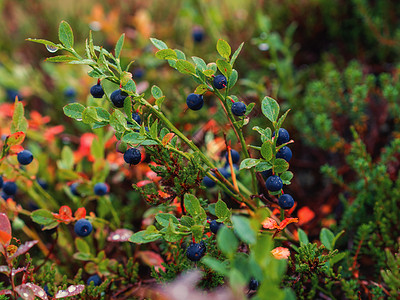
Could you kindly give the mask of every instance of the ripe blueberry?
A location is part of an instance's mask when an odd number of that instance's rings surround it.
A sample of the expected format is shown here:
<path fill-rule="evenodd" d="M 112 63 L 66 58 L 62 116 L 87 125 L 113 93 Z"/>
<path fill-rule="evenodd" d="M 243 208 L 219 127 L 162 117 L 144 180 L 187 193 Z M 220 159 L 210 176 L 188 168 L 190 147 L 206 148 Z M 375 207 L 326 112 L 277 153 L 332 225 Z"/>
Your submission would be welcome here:
<path fill-rule="evenodd" d="M 38 183 L 42 188 L 42 189 L 46 190 L 48 189 L 48 185 L 46 181 L 42 179 L 38 179 L 37 181 Z"/>
<path fill-rule="evenodd" d="M 226 87 L 227 83 L 226 77 L 223 75 L 218 75 L 214 77 L 213 82 L 214 87 L 218 89 L 222 89 Z"/>
<path fill-rule="evenodd" d="M 246 105 L 242 102 L 236 102 L 232 104 L 231 110 L 234 115 L 239 116 L 243 116 L 245 114 L 246 110 Z"/>
<path fill-rule="evenodd" d="M 70 98 L 75 98 L 76 96 L 76 91 L 73 87 L 69 87 L 65 89 L 64 92 L 65 97 Z"/>
<path fill-rule="evenodd" d="M 95 98 L 102 98 L 104 96 L 104 92 L 102 87 L 99 83 L 97 84 L 92 86 L 90 90 L 91 95 Z"/>
<path fill-rule="evenodd" d="M 71 183 L 70 189 L 71 193 L 76 196 L 80 196 L 79 192 L 78 192 L 77 188 L 79 185 L 80 184 L 76 182 L 72 184 Z"/>
<path fill-rule="evenodd" d="M 111 94 L 110 98 L 112 102 L 115 107 L 122 108 L 124 105 L 124 101 L 127 96 L 127 93 L 124 92 L 119 89 L 117 90 L 116 90 Z"/>
<path fill-rule="evenodd" d="M 224 226 L 224 224 L 216 221 L 217 220 L 212 220 L 210 224 L 210 228 L 211 232 L 213 232 L 214 234 L 218 234 L 217 233 L 222 226 Z"/>
<path fill-rule="evenodd" d="M 136 148 L 129 148 L 124 154 L 124 159 L 126 163 L 136 165 L 140 163 L 141 159 L 141 151 Z"/>
<path fill-rule="evenodd" d="M 99 275 L 95 274 L 95 275 L 90 276 L 87 281 L 87 285 L 90 285 L 92 281 L 94 284 L 94 286 L 99 286 L 102 282 L 101 277 L 100 279 Z"/>
<path fill-rule="evenodd" d="M 292 157 L 292 152 L 290 148 L 286 146 L 284 146 L 280 149 L 279 149 L 276 155 L 276 158 L 280 158 L 286 160 L 288 163 Z"/>
<path fill-rule="evenodd" d="M 192 33 L 192 37 L 194 41 L 194 42 L 201 43 L 204 37 L 204 32 L 203 28 L 197 26 L 193 28 Z"/>
<path fill-rule="evenodd" d="M 221 174 L 223 176 L 228 179 L 229 177 L 230 179 L 231 175 L 225 168 L 218 168 L 218 170 Z"/>
<path fill-rule="evenodd" d="M 96 185 L 95 183 L 94 189 L 94 193 L 99 196 L 102 196 L 107 194 L 108 190 L 108 186 L 104 183 L 97 183 Z"/>
<path fill-rule="evenodd" d="M 294 200 L 292 196 L 288 194 L 284 194 L 279 197 L 279 206 L 283 209 L 288 209 L 292 208 L 294 204 Z"/>
<path fill-rule="evenodd" d="M 186 255 L 189 260 L 194 261 L 198 261 L 204 256 L 205 252 L 205 245 L 203 241 L 201 242 L 203 243 L 190 243 L 186 251 Z"/>
<path fill-rule="evenodd" d="M 262 171 L 261 174 L 266 178 L 267 178 L 273 175 L 272 170 L 273 169 L 267 169 L 269 170 Z"/>
<path fill-rule="evenodd" d="M 215 186 L 216 184 L 210 177 L 206 176 L 203 179 L 203 184 L 207 187 L 211 188 Z"/>
<path fill-rule="evenodd" d="M 85 237 L 89 235 L 92 232 L 93 228 L 92 224 L 88 220 L 84 219 L 80 219 L 75 223 L 74 230 L 77 235 L 81 237 Z"/>
<path fill-rule="evenodd" d="M 140 115 L 136 113 L 132 113 L 132 119 L 138 123 L 140 126 L 141 122 L 141 118 Z"/>
<path fill-rule="evenodd" d="M 267 189 L 272 192 L 280 191 L 282 189 L 283 185 L 283 183 L 280 177 L 275 175 L 271 175 L 273 176 L 268 177 L 265 184 Z"/>
<path fill-rule="evenodd" d="M 33 157 L 32 153 L 28 150 L 24 150 L 20 152 L 19 152 L 17 156 L 18 162 L 23 165 L 27 165 L 31 163 L 33 159 Z"/>
<path fill-rule="evenodd" d="M 1 175 L 0 177 L 0 188 L 2 188 L 3 184 L 3 179 Z"/>
<path fill-rule="evenodd" d="M 257 290 L 259 285 L 259 282 L 255 279 L 254 278 L 250 280 L 249 285 L 249 289 L 252 290 Z"/>
<path fill-rule="evenodd" d="M 3 191 L 7 196 L 11 196 L 16 194 L 17 190 L 17 186 L 15 182 L 9 181 L 5 181 L 3 185 Z"/>
<path fill-rule="evenodd" d="M 189 94 L 186 100 L 187 106 L 191 109 L 197 111 L 195 110 L 200 110 L 203 106 L 204 103 L 203 96 L 198 94 L 190 93 L 192 94 Z"/>
<path fill-rule="evenodd" d="M 143 77 L 145 72 L 144 71 L 142 68 L 138 68 L 134 69 L 132 74 L 134 78 L 138 78 L 138 79 Z"/>
<path fill-rule="evenodd" d="M 233 149 L 231 149 L 231 155 L 233 164 L 235 164 L 239 162 L 240 158 L 240 153 Z M 225 157 L 228 162 L 229 160 L 228 156 L 228 152 L 226 152 Z"/>
<path fill-rule="evenodd" d="M 287 130 L 283 128 L 280 128 L 278 132 L 277 146 L 278 145 L 279 145 L 289 142 L 290 138 L 290 136 Z M 272 136 L 274 137 L 275 135 L 275 131 Z"/>

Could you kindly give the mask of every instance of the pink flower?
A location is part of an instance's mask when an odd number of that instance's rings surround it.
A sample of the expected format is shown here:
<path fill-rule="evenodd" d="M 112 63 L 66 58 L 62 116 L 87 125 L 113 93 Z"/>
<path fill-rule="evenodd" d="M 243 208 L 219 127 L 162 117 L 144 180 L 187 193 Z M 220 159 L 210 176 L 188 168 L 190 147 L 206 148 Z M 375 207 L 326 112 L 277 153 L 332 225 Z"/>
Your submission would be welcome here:
<path fill-rule="evenodd" d="M 290 256 L 290 252 L 288 248 L 280 247 L 274 248 L 271 252 L 276 259 L 286 259 Z"/>

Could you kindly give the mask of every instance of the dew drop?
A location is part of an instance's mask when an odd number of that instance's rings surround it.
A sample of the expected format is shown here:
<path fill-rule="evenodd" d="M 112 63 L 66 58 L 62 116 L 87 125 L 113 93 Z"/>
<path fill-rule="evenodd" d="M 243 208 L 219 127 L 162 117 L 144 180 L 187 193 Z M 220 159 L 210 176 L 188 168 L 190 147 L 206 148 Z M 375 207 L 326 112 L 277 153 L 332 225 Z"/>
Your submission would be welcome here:
<path fill-rule="evenodd" d="M 58 47 L 50 45 L 46 45 L 46 49 L 51 53 L 56 53 L 54 52 L 58 51 Z"/>
<path fill-rule="evenodd" d="M 113 236 L 113 240 L 118 240 L 120 237 L 121 236 L 117 234 Z"/>
<path fill-rule="evenodd" d="M 82 121 L 82 118 L 77 118 L 76 121 Z"/>
<path fill-rule="evenodd" d="M 69 286 L 71 287 L 68 287 L 68 291 L 71 293 L 75 291 L 76 289 L 77 288 L 73 286 Z"/>
<path fill-rule="evenodd" d="M 268 51 L 269 49 L 269 44 L 265 43 L 261 43 L 260 45 L 259 43 L 259 47 L 258 45 L 259 50 L 264 51 Z"/>

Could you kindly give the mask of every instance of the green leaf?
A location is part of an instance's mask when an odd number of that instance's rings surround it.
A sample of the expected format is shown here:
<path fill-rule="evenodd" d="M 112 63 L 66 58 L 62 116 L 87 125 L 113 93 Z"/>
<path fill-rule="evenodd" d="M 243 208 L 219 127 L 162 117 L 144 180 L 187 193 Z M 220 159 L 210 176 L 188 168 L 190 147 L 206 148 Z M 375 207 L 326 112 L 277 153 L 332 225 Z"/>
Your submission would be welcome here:
<path fill-rule="evenodd" d="M 125 116 L 122 112 L 118 110 L 114 110 L 114 111 L 110 117 L 110 125 L 118 132 L 123 132 L 126 130 L 128 130 L 127 123 Z"/>
<path fill-rule="evenodd" d="M 171 49 L 164 49 L 157 51 L 155 54 L 156 57 L 160 59 L 164 59 L 168 60 L 169 59 L 176 60 L 178 59 L 177 55 L 175 51 Z"/>
<path fill-rule="evenodd" d="M 245 115 L 249 115 L 253 109 L 255 105 L 255 103 L 254 102 L 250 103 L 248 106 L 247 104 Z"/>
<path fill-rule="evenodd" d="M 219 39 L 216 47 L 219 54 L 227 60 L 229 60 L 229 58 L 231 54 L 231 48 L 229 44 L 224 40 L 223 39 Z"/>
<path fill-rule="evenodd" d="M 239 242 L 234 234 L 232 229 L 231 229 L 226 226 L 222 226 L 224 227 L 221 227 L 217 234 L 217 243 L 218 247 L 221 251 L 221 252 L 227 256 L 233 255 L 236 251 L 238 246 L 239 246 Z"/>
<path fill-rule="evenodd" d="M 309 242 L 309 240 L 307 235 L 300 227 L 298 230 L 298 235 L 300 243 L 300 244 L 307 245 Z"/>
<path fill-rule="evenodd" d="M 101 107 L 96 107 L 97 114 L 99 118 L 103 121 L 109 122 L 110 117 L 110 113 L 108 111 Z"/>
<path fill-rule="evenodd" d="M 231 220 L 233 224 L 234 230 L 239 237 L 242 241 L 248 244 L 254 244 L 256 241 L 256 235 L 255 231 L 251 227 L 249 219 L 245 217 L 241 216 L 233 216 L 232 215 Z"/>
<path fill-rule="evenodd" d="M 127 143 L 134 145 L 137 145 L 141 143 L 146 139 L 145 137 L 140 135 L 141 134 L 137 132 L 133 132 L 123 136 L 122 140 Z"/>
<path fill-rule="evenodd" d="M 218 59 L 216 62 L 218 70 L 228 79 L 229 79 L 232 73 L 232 67 L 229 63 L 224 60 Z"/>
<path fill-rule="evenodd" d="M 89 261 L 95 258 L 89 253 L 85 253 L 77 252 L 79 253 L 74 253 L 73 256 L 74 259 L 82 261 Z"/>
<path fill-rule="evenodd" d="M 263 143 L 261 149 L 261 153 L 265 160 L 270 161 L 273 157 L 273 150 L 274 146 L 272 142 L 268 140 L 267 141 Z"/>
<path fill-rule="evenodd" d="M 189 227 L 189 228 L 195 224 L 193 219 L 191 217 L 187 216 L 183 215 L 185 216 L 182 216 L 180 221 L 183 226 Z"/>
<path fill-rule="evenodd" d="M 262 100 L 261 109 L 262 107 L 262 112 L 272 123 L 276 122 L 276 121 L 278 117 L 280 108 L 279 109 L 279 104 L 272 98 L 267 96 Z"/>
<path fill-rule="evenodd" d="M 290 171 L 285 171 L 287 172 L 283 172 L 280 176 L 280 177 L 284 184 L 288 185 L 293 177 L 293 173 Z"/>
<path fill-rule="evenodd" d="M 258 172 L 262 172 L 268 170 L 272 168 L 272 164 L 269 162 L 261 161 L 263 162 L 260 162 L 257 166 L 256 164 L 255 171 Z"/>
<path fill-rule="evenodd" d="M 206 75 L 208 77 L 209 77 L 215 74 L 215 71 L 210 69 L 208 69 L 203 72 L 205 76 Z"/>
<path fill-rule="evenodd" d="M 155 241 L 162 237 L 162 234 L 157 233 L 153 233 L 149 234 L 146 229 L 142 231 L 140 231 L 133 234 L 129 239 L 130 242 L 138 244 L 154 242 Z"/>
<path fill-rule="evenodd" d="M 257 165 L 260 161 L 260 159 L 247 158 L 243 160 L 242 159 L 239 170 L 245 169 L 249 169 Z"/>
<path fill-rule="evenodd" d="M 120 83 L 122 86 L 126 86 L 132 79 L 132 73 L 125 71 L 120 74 Z"/>
<path fill-rule="evenodd" d="M 238 56 L 241 51 L 242 48 L 244 44 L 244 42 L 242 42 L 238 48 L 234 53 L 231 58 L 230 63 L 233 68 L 233 66 Z"/>
<path fill-rule="evenodd" d="M 59 33 L 58 31 L 60 41 L 65 47 L 69 48 L 73 48 L 74 43 L 74 39 L 72 30 L 69 24 L 65 21 L 61 21 L 59 28 Z"/>
<path fill-rule="evenodd" d="M 218 273 L 225 276 L 228 275 L 229 272 L 226 264 L 222 262 L 217 259 L 210 256 L 206 256 L 202 258 L 201 261 L 203 263 Z"/>
<path fill-rule="evenodd" d="M 178 49 L 174 49 L 174 50 L 176 54 L 178 59 L 181 59 L 186 60 L 186 55 L 182 51 Z"/>
<path fill-rule="evenodd" d="M 129 91 L 135 93 L 136 93 L 136 85 L 135 83 L 131 78 L 123 87 L 124 90 Z"/>
<path fill-rule="evenodd" d="M 198 86 L 197 86 L 194 92 L 196 94 L 204 94 L 208 89 L 207 85 L 203 84 L 202 84 Z"/>
<path fill-rule="evenodd" d="M 55 219 L 52 213 L 49 211 L 45 209 L 38 209 L 40 210 L 36 210 L 31 213 L 31 218 L 35 223 L 46 226 L 47 225 L 51 224 Z"/>
<path fill-rule="evenodd" d="M 200 69 L 202 71 L 206 70 L 207 68 L 207 66 L 204 60 L 198 57 L 194 56 L 193 55 L 192 59 L 196 65 L 196 67 Z"/>
<path fill-rule="evenodd" d="M 69 117 L 79 121 L 83 120 L 82 119 L 82 114 L 85 109 L 85 108 L 82 104 L 78 103 L 70 103 L 72 104 L 67 104 L 67 105 L 63 107 L 64 114 Z"/>
<path fill-rule="evenodd" d="M 97 111 L 95 107 L 86 107 L 82 113 L 82 121 L 87 124 L 89 124 L 97 122 L 101 122 L 97 115 Z"/>
<path fill-rule="evenodd" d="M 153 96 L 155 99 L 159 99 L 164 96 L 162 91 L 158 86 L 154 85 L 153 85 L 151 89 L 151 92 Z"/>
<path fill-rule="evenodd" d="M 277 159 L 275 159 L 273 167 L 275 173 L 282 173 L 288 170 L 289 166 L 288 162 L 283 159 L 279 158 Z"/>
<path fill-rule="evenodd" d="M 156 139 L 158 135 L 158 120 L 156 120 L 156 122 L 155 120 L 151 126 L 150 127 L 150 131 L 149 129 L 150 136 L 154 139 Z"/>
<path fill-rule="evenodd" d="M 229 218 L 231 214 L 231 213 L 227 206 L 225 202 L 219 199 L 215 205 L 215 213 L 218 218 L 221 219 Z"/>
<path fill-rule="evenodd" d="M 288 113 L 289 113 L 290 109 L 286 111 L 279 119 L 276 126 L 277 129 L 281 127 L 283 123 L 286 118 Z"/>
<path fill-rule="evenodd" d="M 72 56 L 66 55 L 60 55 L 58 56 L 50 57 L 45 60 L 47 62 L 67 62 L 76 61 L 77 59 L 77 58 Z"/>
<path fill-rule="evenodd" d="M 237 71 L 233 69 L 231 75 L 230 74 L 228 85 L 229 89 L 233 87 L 236 83 L 238 78 L 238 73 Z"/>
<path fill-rule="evenodd" d="M 187 213 L 193 217 L 195 217 L 199 216 L 200 218 L 205 220 L 207 216 L 204 210 L 201 206 L 199 200 L 193 195 L 189 194 L 185 194 L 184 199 L 184 205 L 187 212 Z"/>
<path fill-rule="evenodd" d="M 191 228 L 192 234 L 193 232 L 193 237 L 195 238 L 195 242 L 200 242 L 203 236 L 204 230 L 204 226 L 202 225 L 193 225 Z"/>
<path fill-rule="evenodd" d="M 189 62 L 185 60 L 179 59 L 176 64 L 176 69 L 180 72 L 184 74 L 194 74 L 195 72 L 195 67 Z"/>
<path fill-rule="evenodd" d="M 74 156 L 73 152 L 70 147 L 66 146 L 64 146 L 61 152 L 61 159 L 63 168 L 66 169 L 72 170 L 74 163 Z"/>
<path fill-rule="evenodd" d="M 162 105 L 162 104 L 165 100 L 166 98 L 167 97 L 163 96 L 157 99 L 156 100 L 156 105 L 160 110 Z"/>
<path fill-rule="evenodd" d="M 90 247 L 88 243 L 83 239 L 78 237 L 78 238 L 75 239 L 75 244 L 78 251 L 82 253 L 86 253 L 90 254 Z"/>
<path fill-rule="evenodd" d="M 122 34 L 116 44 L 115 49 L 115 56 L 118 60 L 119 59 L 123 46 L 124 42 L 125 34 L 126 33 Z"/>
<path fill-rule="evenodd" d="M 160 213 L 155 216 L 156 221 L 162 226 L 165 227 L 167 227 L 170 221 L 171 219 L 173 223 L 178 224 L 179 224 L 179 222 L 177 218 L 173 215 L 168 213 Z"/>
<path fill-rule="evenodd" d="M 16 133 L 21 131 L 25 133 L 26 132 L 28 127 L 28 123 L 24 115 L 24 108 L 22 103 L 18 101 L 16 101 L 14 105 L 14 110 L 10 129 L 12 134 Z"/>
<path fill-rule="evenodd" d="M 343 230 L 341 231 L 336 235 L 332 241 L 332 247 L 334 248 L 335 245 L 337 240 L 343 235 L 345 231 Z"/>
<path fill-rule="evenodd" d="M 332 251 L 333 249 L 332 243 L 335 237 L 333 233 L 328 229 L 323 227 L 320 233 L 320 238 L 321 242 L 327 249 Z"/>
<path fill-rule="evenodd" d="M 155 38 L 150 38 L 150 40 L 155 47 L 160 50 L 164 49 L 168 49 L 168 46 L 162 41 Z"/>
<path fill-rule="evenodd" d="M 50 41 L 42 39 L 28 38 L 25 40 L 41 44 L 53 46 L 53 47 L 57 47 L 57 44 L 54 43 Z"/>
<path fill-rule="evenodd" d="M 164 239 L 168 242 L 175 242 L 179 241 L 182 237 L 175 229 L 175 226 L 171 218 L 167 227 L 166 226 L 166 231 L 164 237 Z"/>

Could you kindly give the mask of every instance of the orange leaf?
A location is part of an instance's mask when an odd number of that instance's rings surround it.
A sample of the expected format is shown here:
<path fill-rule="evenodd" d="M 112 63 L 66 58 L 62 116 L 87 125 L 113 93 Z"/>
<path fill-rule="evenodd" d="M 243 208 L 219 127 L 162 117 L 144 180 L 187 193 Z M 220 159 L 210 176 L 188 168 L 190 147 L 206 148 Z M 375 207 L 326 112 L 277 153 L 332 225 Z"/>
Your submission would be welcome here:
<path fill-rule="evenodd" d="M 312 220 L 315 216 L 315 213 L 307 206 L 306 206 L 299 209 L 297 214 L 299 218 L 299 225 L 302 225 L 307 223 Z"/>
<path fill-rule="evenodd" d="M 82 219 L 86 217 L 86 209 L 83 207 L 79 208 L 78 208 L 75 213 L 75 219 L 77 220 Z"/>
<path fill-rule="evenodd" d="M 263 221 L 262 224 L 263 228 L 268 229 L 273 229 L 278 228 L 277 222 L 273 219 L 269 217 Z"/>
<path fill-rule="evenodd" d="M 280 223 L 278 228 L 276 229 L 282 230 L 288 225 L 291 223 L 296 223 L 298 222 L 298 218 L 287 218 L 285 219 Z"/>
<path fill-rule="evenodd" d="M 53 214 L 57 219 L 58 222 L 62 222 L 67 224 L 73 220 L 72 212 L 69 206 L 62 206 L 61 208 L 60 206 L 59 213 L 57 214 L 53 213 Z"/>
<path fill-rule="evenodd" d="M 162 143 L 164 146 L 168 144 L 174 136 L 176 134 L 172 133 L 169 133 L 165 135 L 162 140 Z"/>
<path fill-rule="evenodd" d="M 290 252 L 288 248 L 280 247 L 274 248 L 271 252 L 276 259 L 286 259 L 290 256 Z"/>
<path fill-rule="evenodd" d="M 4 245 L 2 246 L 7 246 L 9 243 L 11 239 L 11 234 L 8 233 L 4 231 L 0 231 L 0 244 Z"/>
<path fill-rule="evenodd" d="M 160 268 L 164 271 L 165 271 L 165 267 L 160 264 L 164 262 L 164 261 L 160 255 L 152 251 L 140 251 L 138 254 L 139 258 L 146 264 L 150 266 L 154 266 L 156 270 L 159 268 Z"/>
<path fill-rule="evenodd" d="M 24 141 L 25 137 L 25 133 L 21 131 L 22 132 L 17 132 L 9 136 L 7 140 L 7 145 L 11 146 L 15 145 L 19 145 L 20 144 Z"/>

